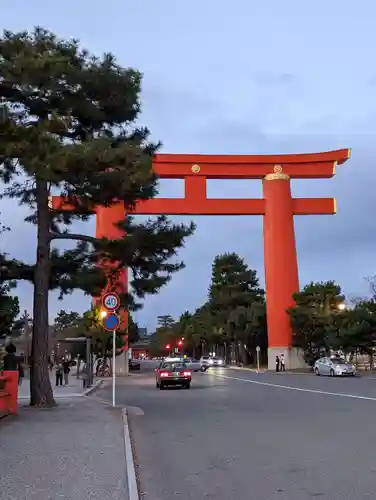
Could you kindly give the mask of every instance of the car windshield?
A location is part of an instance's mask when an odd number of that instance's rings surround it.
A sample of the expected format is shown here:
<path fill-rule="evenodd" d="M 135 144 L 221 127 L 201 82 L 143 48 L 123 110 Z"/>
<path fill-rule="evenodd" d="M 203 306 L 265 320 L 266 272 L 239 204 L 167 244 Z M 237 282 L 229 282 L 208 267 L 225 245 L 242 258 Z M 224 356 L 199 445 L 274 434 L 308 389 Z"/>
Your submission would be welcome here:
<path fill-rule="evenodd" d="M 209 358 L 209 356 L 202 356 L 203 361 L 204 360 L 208 360 Z"/>
<path fill-rule="evenodd" d="M 346 361 L 342 358 L 331 358 L 331 361 L 336 364 L 346 364 Z"/>

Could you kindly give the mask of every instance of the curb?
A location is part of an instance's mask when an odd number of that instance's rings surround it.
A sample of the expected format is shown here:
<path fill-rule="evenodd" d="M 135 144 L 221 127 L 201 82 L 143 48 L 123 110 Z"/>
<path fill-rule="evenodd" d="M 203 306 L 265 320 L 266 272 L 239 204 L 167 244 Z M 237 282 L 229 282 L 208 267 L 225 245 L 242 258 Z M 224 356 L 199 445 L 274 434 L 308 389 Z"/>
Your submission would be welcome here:
<path fill-rule="evenodd" d="M 278 373 L 273 370 L 270 370 L 263 368 L 258 371 L 254 368 L 243 367 L 233 366 L 229 366 L 228 368 L 241 371 L 247 371 L 260 374 L 262 373 L 266 373 L 276 375 L 281 375 L 279 374 L 288 375 L 312 375 L 312 372 L 308 371 L 308 372 L 291 371 L 279 372 Z"/>
<path fill-rule="evenodd" d="M 231 366 L 231 365 L 226 368 L 231 369 L 243 371 L 248 371 L 256 373 L 264 373 L 268 372 L 268 370 L 263 368 L 258 371 L 254 368 L 243 367 L 235 366 Z"/>
<path fill-rule="evenodd" d="M 126 408 L 122 408 L 122 413 L 124 436 L 125 453 L 126 465 L 126 474 L 128 490 L 129 500 L 140 500 L 137 482 L 135 465 L 130 435 L 128 419 L 128 413 Z"/>
<path fill-rule="evenodd" d="M 94 385 L 86 389 L 82 394 L 84 396 L 86 396 L 90 394 L 100 387 L 104 382 L 104 380 L 98 380 L 100 381 L 96 381 Z"/>

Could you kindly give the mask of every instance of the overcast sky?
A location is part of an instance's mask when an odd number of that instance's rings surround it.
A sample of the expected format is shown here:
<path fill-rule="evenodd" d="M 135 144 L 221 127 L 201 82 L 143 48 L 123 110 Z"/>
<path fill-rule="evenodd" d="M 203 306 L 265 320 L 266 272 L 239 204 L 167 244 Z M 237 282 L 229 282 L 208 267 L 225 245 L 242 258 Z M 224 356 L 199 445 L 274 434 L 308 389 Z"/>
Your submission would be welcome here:
<path fill-rule="evenodd" d="M 368 293 L 364 277 L 376 272 L 375 194 L 376 178 L 376 64 L 374 60 L 376 3 L 371 0 L 283 0 L 254 1 L 250 0 L 133 0 L 80 1 L 14 0 L 0 5 L 0 26 L 13 31 L 29 29 L 38 24 L 51 30 L 60 36 L 79 38 L 85 47 L 96 53 L 113 52 L 122 65 L 135 67 L 143 72 L 143 114 L 141 119 L 164 144 L 163 152 L 190 153 L 279 153 L 311 152 L 352 147 L 352 159 L 339 168 L 336 178 L 326 180 L 293 181 L 293 195 L 310 197 L 337 196 L 338 215 L 297 217 L 295 221 L 301 286 L 310 281 L 336 279 L 349 297 Z M 144 308 L 137 316 L 140 326 L 154 327 L 157 315 L 170 314 L 176 317 L 186 309 L 194 309 L 205 301 L 214 255 L 234 251 L 240 253 L 264 282 L 262 227 L 261 217 L 202 217 L 197 219 L 197 230 L 180 254 L 187 267 L 157 296 L 146 299 Z M 14 230 L 2 238 L 1 247 L 16 257 L 32 262 L 35 254 L 35 229 L 23 222 L 24 212 L 9 202 L 2 202 L 0 209 Z M 208 192 L 210 197 L 261 197 L 260 181 L 208 181 Z M 51 318 L 61 308 L 84 311 L 89 305 L 89 299 L 78 292 L 61 302 L 51 297 Z M 160 196 L 183 196 L 183 181 L 161 181 Z M 32 309 L 32 289 L 21 284 L 18 289 L 23 308 Z M 94 221 L 85 225 L 84 232 L 94 234 Z"/>

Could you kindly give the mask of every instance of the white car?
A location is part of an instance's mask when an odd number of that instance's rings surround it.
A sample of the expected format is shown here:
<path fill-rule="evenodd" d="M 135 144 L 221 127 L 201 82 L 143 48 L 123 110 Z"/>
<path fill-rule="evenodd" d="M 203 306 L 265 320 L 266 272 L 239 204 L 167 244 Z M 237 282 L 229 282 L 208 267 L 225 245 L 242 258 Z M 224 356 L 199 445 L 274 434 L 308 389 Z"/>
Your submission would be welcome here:
<path fill-rule="evenodd" d="M 225 360 L 221 358 L 217 357 L 207 356 L 202 356 L 200 359 L 200 363 L 201 367 L 221 367 L 226 365 Z"/>
<path fill-rule="evenodd" d="M 184 358 L 183 362 L 187 365 L 188 368 L 194 372 L 200 371 L 201 365 L 200 361 L 194 360 L 191 358 Z"/>
<path fill-rule="evenodd" d="M 165 357 L 163 361 L 167 363 L 173 363 L 180 362 L 187 366 L 191 371 L 195 372 L 199 371 L 201 367 L 201 363 L 200 362 L 187 357 Z"/>
<path fill-rule="evenodd" d="M 316 361 L 313 368 L 314 373 L 318 376 L 322 375 L 335 376 L 355 376 L 356 373 L 355 366 L 351 364 L 346 362 L 343 358 L 337 357 L 323 357 Z"/>

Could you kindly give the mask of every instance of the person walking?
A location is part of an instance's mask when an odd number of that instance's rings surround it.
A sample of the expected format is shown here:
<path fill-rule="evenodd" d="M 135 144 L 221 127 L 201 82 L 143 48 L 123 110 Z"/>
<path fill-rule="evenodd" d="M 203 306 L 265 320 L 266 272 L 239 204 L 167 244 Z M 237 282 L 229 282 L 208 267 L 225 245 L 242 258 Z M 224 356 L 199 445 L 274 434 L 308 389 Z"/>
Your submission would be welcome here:
<path fill-rule="evenodd" d="M 279 372 L 280 370 L 280 359 L 278 355 L 276 357 L 276 372 Z"/>
<path fill-rule="evenodd" d="M 283 352 L 280 356 L 280 370 L 281 372 L 285 372 L 286 371 L 285 368 L 285 360 Z"/>
<path fill-rule="evenodd" d="M 62 364 L 63 366 L 64 384 L 64 385 L 68 385 L 69 383 L 69 378 L 70 368 L 71 362 L 66 359 L 65 359 Z"/>
<path fill-rule="evenodd" d="M 61 361 L 56 365 L 56 387 L 64 385 L 63 384 L 63 365 Z"/>

